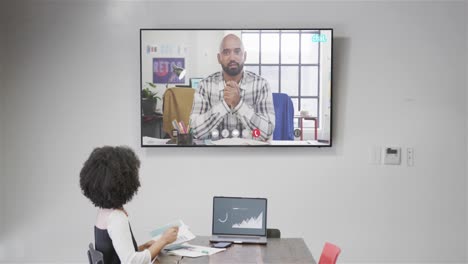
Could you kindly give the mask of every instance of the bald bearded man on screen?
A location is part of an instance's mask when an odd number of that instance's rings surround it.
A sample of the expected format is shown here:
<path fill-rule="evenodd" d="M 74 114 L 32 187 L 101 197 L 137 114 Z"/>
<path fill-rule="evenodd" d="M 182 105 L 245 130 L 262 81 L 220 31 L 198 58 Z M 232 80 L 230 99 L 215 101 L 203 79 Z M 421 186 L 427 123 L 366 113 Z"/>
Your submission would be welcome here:
<path fill-rule="evenodd" d="M 256 129 L 260 132 L 258 138 L 265 141 L 271 139 L 275 125 L 275 115 L 271 90 L 267 81 L 262 77 L 250 71 L 244 70 L 244 65 L 247 55 L 242 42 L 240 38 L 233 34 L 229 34 L 224 37 L 220 45 L 219 52 L 217 55 L 218 62 L 223 70 L 212 74 L 200 82 L 198 91 L 195 93 L 190 120 L 193 131 L 194 138 L 201 139 L 208 139 L 213 130 L 218 130 L 220 134 L 222 130 L 227 129 L 230 133 L 235 129 L 242 131 L 245 129 L 252 131 Z"/>

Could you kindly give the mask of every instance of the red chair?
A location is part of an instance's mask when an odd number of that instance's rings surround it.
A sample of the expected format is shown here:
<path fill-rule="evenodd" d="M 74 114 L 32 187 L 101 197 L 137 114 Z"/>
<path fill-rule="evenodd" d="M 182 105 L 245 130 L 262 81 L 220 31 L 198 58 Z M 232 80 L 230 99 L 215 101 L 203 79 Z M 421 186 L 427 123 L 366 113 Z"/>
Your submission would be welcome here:
<path fill-rule="evenodd" d="M 335 245 L 330 243 L 326 242 L 324 246 L 323 250 L 321 254 L 320 259 L 318 264 L 335 264 L 339 255 L 341 251 L 341 249 Z"/>

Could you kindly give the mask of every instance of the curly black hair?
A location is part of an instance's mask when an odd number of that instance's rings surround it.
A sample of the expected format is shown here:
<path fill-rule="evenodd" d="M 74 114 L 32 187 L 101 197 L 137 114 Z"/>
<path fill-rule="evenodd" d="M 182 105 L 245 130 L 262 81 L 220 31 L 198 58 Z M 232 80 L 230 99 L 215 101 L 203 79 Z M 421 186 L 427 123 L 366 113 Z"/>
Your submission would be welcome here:
<path fill-rule="evenodd" d="M 140 161 L 134 151 L 128 147 L 122 146 L 113 147 L 111 146 L 104 146 L 93 150 L 89 157 L 84 164 L 80 174 L 80 186 L 83 194 L 97 207 L 111 209 L 118 209 L 131 200 L 136 193 L 140 185 L 139 177 L 138 173 L 140 165 Z"/>

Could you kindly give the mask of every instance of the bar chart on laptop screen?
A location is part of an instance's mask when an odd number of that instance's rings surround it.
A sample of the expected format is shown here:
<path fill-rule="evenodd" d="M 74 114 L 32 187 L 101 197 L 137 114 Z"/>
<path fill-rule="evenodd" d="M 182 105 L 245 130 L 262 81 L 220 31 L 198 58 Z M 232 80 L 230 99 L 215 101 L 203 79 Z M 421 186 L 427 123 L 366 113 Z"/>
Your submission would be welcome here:
<path fill-rule="evenodd" d="M 266 205 L 264 200 L 245 200 L 220 200 L 215 203 L 213 223 L 214 225 L 214 229 L 217 233 L 228 234 L 249 234 L 256 235 L 264 233 L 265 225 Z"/>

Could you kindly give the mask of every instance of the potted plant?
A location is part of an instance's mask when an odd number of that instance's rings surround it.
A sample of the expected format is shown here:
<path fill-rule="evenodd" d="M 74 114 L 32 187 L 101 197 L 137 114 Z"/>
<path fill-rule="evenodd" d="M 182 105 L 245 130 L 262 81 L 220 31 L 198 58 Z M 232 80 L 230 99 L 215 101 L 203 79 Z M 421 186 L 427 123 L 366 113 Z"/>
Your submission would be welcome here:
<path fill-rule="evenodd" d="M 147 81 L 146 86 L 143 90 L 142 88 L 141 94 L 142 102 L 141 101 L 142 107 L 143 115 L 151 115 L 155 113 L 156 109 L 157 101 L 162 99 L 160 98 L 155 90 L 154 92 L 150 89 L 155 89 L 156 87 L 157 86 L 153 83 Z"/>

